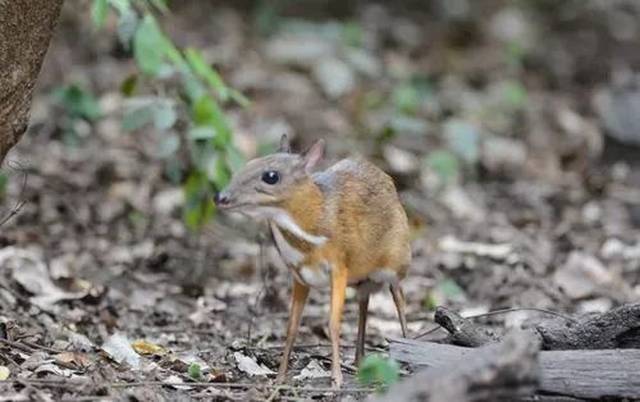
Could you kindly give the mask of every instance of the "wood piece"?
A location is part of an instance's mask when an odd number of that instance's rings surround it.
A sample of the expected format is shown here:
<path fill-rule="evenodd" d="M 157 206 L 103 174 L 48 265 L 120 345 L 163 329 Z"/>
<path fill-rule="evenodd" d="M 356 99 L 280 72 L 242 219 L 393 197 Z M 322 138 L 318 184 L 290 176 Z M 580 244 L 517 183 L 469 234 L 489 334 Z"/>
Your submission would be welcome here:
<path fill-rule="evenodd" d="M 640 304 L 631 304 L 622 306 L 601 314 L 583 316 L 573 320 L 558 318 L 543 321 L 528 329 L 534 335 L 540 338 L 542 350 L 598 349 L 611 349 L 640 348 Z M 454 312 L 443 307 L 438 307 L 435 316 L 435 321 L 450 333 L 450 342 L 462 346 L 476 347 L 486 343 L 498 341 L 499 337 L 480 326 Z"/>
<path fill-rule="evenodd" d="M 577 398 L 591 398 L 596 399 L 606 397 L 625 398 L 640 398 L 640 349 L 610 349 L 608 350 L 585 350 L 543 351 L 539 353 L 539 387 L 538 391 L 554 395 Z M 483 349 L 497 344 L 490 344 L 478 349 L 403 339 L 392 339 L 390 345 L 390 356 L 398 361 L 420 366 L 430 367 L 434 371 L 443 370 L 447 367 L 459 365 L 470 366 L 477 360 L 482 361 L 486 358 L 479 353 Z"/>
<path fill-rule="evenodd" d="M 626 349 L 631 348 L 640 349 L 640 304 L 631 304 L 621 306 L 601 314 L 584 316 L 579 318 L 577 323 L 573 323 L 560 319 L 548 320 L 536 325 L 535 329 L 541 336 L 543 349 L 554 350 L 577 349 Z"/>
<path fill-rule="evenodd" d="M 536 389 L 538 368 L 537 363 L 537 356 L 539 345 L 537 339 L 527 334 L 509 334 L 502 342 L 489 344 L 477 349 L 467 349 L 455 346 L 439 344 L 429 344 L 438 346 L 429 348 L 429 368 L 420 372 L 396 385 L 391 387 L 385 395 L 378 397 L 375 401 L 436 401 L 449 402 L 453 401 L 512 400 L 532 395 Z M 418 361 L 424 361 L 421 347 L 423 343 L 405 339 L 392 342 L 392 357 L 401 361 L 415 361 L 414 352 L 423 358 Z"/>
<path fill-rule="evenodd" d="M 455 312 L 441 306 L 436 309 L 434 321 L 450 333 L 450 342 L 456 345 L 474 347 L 480 346 L 490 342 L 495 342 L 499 340 L 497 336 L 491 332 L 473 323 L 469 320 L 464 318 Z"/>
<path fill-rule="evenodd" d="M 11 0 L 0 2 L 0 165 L 11 147 L 15 145 L 27 128 L 33 90 L 48 46 L 57 22 L 63 0 Z"/>

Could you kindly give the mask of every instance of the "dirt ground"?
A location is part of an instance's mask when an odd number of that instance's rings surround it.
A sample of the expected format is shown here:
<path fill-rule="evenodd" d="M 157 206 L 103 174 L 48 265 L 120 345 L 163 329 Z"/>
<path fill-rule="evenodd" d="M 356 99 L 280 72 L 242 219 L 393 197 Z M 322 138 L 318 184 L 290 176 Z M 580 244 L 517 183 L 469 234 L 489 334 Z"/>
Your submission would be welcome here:
<path fill-rule="evenodd" d="M 180 46 L 200 46 L 228 83 L 252 99 L 250 108 L 228 107 L 238 146 L 249 155 L 287 131 L 299 150 L 321 136 L 328 141 L 330 160 L 361 152 L 394 176 L 413 228 L 413 263 L 404 284 L 411 337 L 433 328 L 433 307 L 441 304 L 467 315 L 516 306 L 576 314 L 600 311 L 640 299 L 640 138 L 627 135 L 639 117 L 634 70 L 640 61 L 630 50 L 639 37 L 638 8 L 631 2 L 540 3 L 536 8 L 498 1 L 454 2 L 469 6 L 462 11 L 449 9 L 444 1 L 398 3 L 334 2 L 326 9 L 317 5 L 287 8 L 275 32 L 262 33 L 252 3 L 186 1 L 163 19 L 165 28 Z M 136 68 L 111 31 L 96 32 L 89 22 L 86 2 L 66 2 L 57 36 L 48 53 L 33 107 L 31 129 L 5 163 L 9 179 L 0 217 L 16 212 L 0 229 L 0 364 L 10 370 L 9 382 L 0 384 L 0 400 L 132 401 L 195 400 L 323 400 L 329 398 L 328 292 L 312 291 L 291 363 L 288 388 L 272 387 L 284 340 L 290 277 L 257 226 L 220 215 L 199 234 L 189 232 L 181 221 L 182 189 L 167 178 L 165 162 L 153 153 L 158 141 L 152 129 L 124 134 L 120 128 L 123 98 L 118 86 Z M 63 132 L 65 113 L 51 98 L 53 87 L 79 81 L 97 95 L 104 116 L 94 123 L 74 122 L 79 139 L 71 145 Z M 390 294 L 380 292 L 371 301 L 367 351 L 385 354 L 388 338 L 401 336 Z M 357 317 L 353 293 L 349 293 L 342 335 L 346 382 L 342 400 L 361 400 L 368 394 L 357 382 L 352 368 Z M 444 185 L 425 156 L 448 146 L 459 150 L 463 162 Z M 481 319 L 499 330 L 546 318 L 541 312 L 523 310 Z M 361 42 L 356 51 L 335 40 L 335 27 L 356 26 Z M 457 144 L 455 132 L 477 132 L 478 144 Z M 192 362 L 202 369 L 201 383 L 187 383 Z M 508 53 L 516 40 L 525 56 Z M 439 339 L 443 334 L 437 330 L 423 339 Z M 203 387 L 203 382 L 218 382 L 220 387 Z"/>

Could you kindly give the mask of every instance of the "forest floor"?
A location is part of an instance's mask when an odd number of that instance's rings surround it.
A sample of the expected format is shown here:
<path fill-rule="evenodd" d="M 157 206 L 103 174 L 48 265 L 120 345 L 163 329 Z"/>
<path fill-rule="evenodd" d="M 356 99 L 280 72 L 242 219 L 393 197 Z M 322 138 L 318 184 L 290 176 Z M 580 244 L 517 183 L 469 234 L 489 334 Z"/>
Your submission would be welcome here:
<path fill-rule="evenodd" d="M 244 10 L 188 1 L 167 18 L 167 29 L 180 45 L 202 47 L 230 85 L 244 92 L 253 102 L 250 109 L 228 108 L 240 149 L 250 154 L 288 131 L 300 148 L 323 136 L 334 160 L 358 149 L 394 176 L 409 215 L 413 233 L 413 262 L 404 285 L 408 306 L 409 332 L 412 337 L 434 328 L 433 311 L 438 304 L 468 315 L 518 306 L 575 314 L 603 311 L 640 298 L 640 161 L 637 150 L 604 137 L 609 111 L 594 106 L 596 94 L 606 97 L 613 64 L 584 62 L 603 46 L 626 62 L 625 42 L 580 24 L 591 36 L 561 30 L 550 15 L 537 16 L 539 24 L 553 27 L 542 41 L 515 8 L 486 6 L 487 20 L 456 23 L 426 13 L 366 5 L 346 22 L 321 15 L 264 36 L 255 26 L 253 15 Z M 326 399 L 329 395 L 328 292 L 312 291 L 292 360 L 287 388 L 272 386 L 285 336 L 290 278 L 268 241 L 261 241 L 255 226 L 220 217 L 198 234 L 190 233 L 181 221 L 182 190 L 165 177 L 165 162 L 153 154 L 158 141 L 152 130 L 124 134 L 120 128 L 122 97 L 117 88 L 136 68 L 107 32 L 97 33 L 86 21 L 86 10 L 66 4 L 58 35 L 49 51 L 34 104 L 30 131 L 8 158 L 9 183 L 1 205 L 11 218 L 0 227 L 0 364 L 9 370 L 11 383 L 0 383 L 0 400 L 249 400 Z M 75 138 L 65 135 L 66 113 L 52 100 L 51 89 L 78 81 L 95 93 L 104 116 L 95 122 L 74 121 Z M 386 354 L 387 338 L 401 335 L 390 294 L 380 293 L 371 299 L 367 351 Z M 352 366 L 357 318 L 354 295 L 350 292 L 342 328 L 346 399 L 361 399 L 368 393 L 356 380 Z M 515 71 L 499 39 L 504 26 L 515 26 L 528 56 Z M 541 312 L 521 310 L 481 319 L 499 330 L 546 318 Z M 444 185 L 428 156 L 434 149 L 452 149 L 462 156 Z M 356 25 L 362 47 L 345 46 L 343 34 Z M 541 42 L 556 50 L 540 55 Z M 435 331 L 422 339 L 439 339 L 444 333 Z M 188 376 L 198 370 L 202 372 L 197 384 Z M 591 17 L 578 13 L 571 18 L 580 22 Z"/>

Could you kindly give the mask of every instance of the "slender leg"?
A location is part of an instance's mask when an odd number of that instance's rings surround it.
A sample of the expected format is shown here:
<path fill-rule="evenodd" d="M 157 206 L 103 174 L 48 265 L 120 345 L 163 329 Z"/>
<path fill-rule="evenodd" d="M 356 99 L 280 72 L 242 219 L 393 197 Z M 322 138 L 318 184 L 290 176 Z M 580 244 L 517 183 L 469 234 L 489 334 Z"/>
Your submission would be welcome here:
<path fill-rule="evenodd" d="M 359 303 L 358 331 L 357 337 L 355 357 L 355 365 L 358 366 L 362 359 L 364 355 L 364 345 L 365 341 L 366 325 L 368 313 L 368 307 L 370 295 L 368 289 L 359 289 L 358 293 Z"/>
<path fill-rule="evenodd" d="M 342 386 L 342 377 L 339 345 L 340 339 L 340 327 L 345 298 L 347 282 L 347 271 L 343 268 L 333 269 L 331 281 L 332 282 L 331 295 L 330 318 L 329 324 L 332 352 L 332 368 L 331 372 L 332 378 L 332 387 L 338 389 Z"/>
<path fill-rule="evenodd" d="M 309 288 L 294 279 L 291 300 L 291 306 L 288 323 L 285 345 L 276 381 L 276 383 L 283 383 L 286 377 L 289 359 L 292 349 L 298 330 L 301 319 L 301 316 L 308 296 Z"/>
<path fill-rule="evenodd" d="M 402 331 L 403 337 L 406 338 L 407 336 L 407 326 L 405 312 L 405 302 L 404 295 L 401 288 L 399 283 L 389 285 L 391 291 L 398 315 Z"/>

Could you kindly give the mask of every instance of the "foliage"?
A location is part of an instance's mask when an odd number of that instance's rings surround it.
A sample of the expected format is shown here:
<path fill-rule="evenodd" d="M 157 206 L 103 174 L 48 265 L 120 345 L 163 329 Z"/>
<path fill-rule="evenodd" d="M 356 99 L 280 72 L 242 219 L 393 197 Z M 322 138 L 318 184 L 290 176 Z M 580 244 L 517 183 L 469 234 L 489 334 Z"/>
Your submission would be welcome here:
<path fill-rule="evenodd" d="M 399 369 L 398 365 L 395 361 L 376 354 L 366 356 L 358 368 L 357 377 L 359 382 L 364 385 L 375 385 L 380 391 L 385 389 L 399 380 Z"/>
<path fill-rule="evenodd" d="M 52 93 L 52 97 L 55 103 L 61 106 L 64 111 L 63 128 L 65 142 L 70 143 L 77 143 L 80 136 L 76 129 L 76 122 L 81 121 L 92 122 L 100 118 L 102 114 L 97 100 L 93 94 L 78 84 L 73 84 L 57 87 Z"/>
<path fill-rule="evenodd" d="M 202 371 L 200 365 L 196 363 L 191 363 L 188 368 L 188 376 L 195 380 L 200 380 L 202 377 Z"/>
<path fill-rule="evenodd" d="M 4 196 L 6 192 L 8 183 L 8 176 L 5 174 L 1 172 L 0 173 L 0 198 L 1 200 Z"/>
<path fill-rule="evenodd" d="M 201 52 L 196 48 L 179 49 L 162 30 L 154 14 L 168 12 L 166 0 L 93 0 L 92 17 L 97 28 L 103 26 L 111 9 L 118 16 L 118 36 L 124 47 L 131 50 L 140 74 L 131 76 L 124 80 L 120 91 L 129 98 L 122 124 L 124 131 L 134 131 L 151 124 L 160 138 L 156 156 L 165 159 L 169 177 L 184 183 L 185 199 L 184 220 L 191 229 L 198 229 L 214 215 L 215 209 L 212 200 L 215 191 L 225 186 L 229 179 L 232 171 L 244 163 L 243 155 L 232 144 L 233 134 L 222 107 L 226 103 L 232 101 L 241 106 L 246 106 L 250 103 L 243 95 L 226 85 L 218 73 L 205 59 Z M 161 87 L 161 95 L 136 95 L 140 81 L 152 83 L 154 88 Z M 188 157 L 186 172 L 181 171 L 178 155 L 182 150 Z M 163 95 L 176 92 L 173 96 Z"/>

